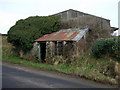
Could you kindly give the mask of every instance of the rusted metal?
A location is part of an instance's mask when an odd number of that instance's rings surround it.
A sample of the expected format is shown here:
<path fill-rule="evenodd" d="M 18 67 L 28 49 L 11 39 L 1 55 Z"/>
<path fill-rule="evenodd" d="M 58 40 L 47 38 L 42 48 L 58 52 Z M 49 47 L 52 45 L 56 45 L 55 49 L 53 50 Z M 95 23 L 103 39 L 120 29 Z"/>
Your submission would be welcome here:
<path fill-rule="evenodd" d="M 36 42 L 43 41 L 77 41 L 81 39 L 86 33 L 87 30 L 88 32 L 88 29 L 67 29 L 65 30 L 60 30 L 60 31 L 49 34 L 47 34 L 36 40 L 35 39 Z"/>

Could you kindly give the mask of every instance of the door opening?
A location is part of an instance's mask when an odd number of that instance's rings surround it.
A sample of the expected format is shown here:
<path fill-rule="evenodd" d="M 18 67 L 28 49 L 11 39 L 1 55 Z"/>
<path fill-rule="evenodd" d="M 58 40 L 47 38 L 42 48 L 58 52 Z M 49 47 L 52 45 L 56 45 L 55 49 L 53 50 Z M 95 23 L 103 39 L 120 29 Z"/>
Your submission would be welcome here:
<path fill-rule="evenodd" d="M 46 42 L 41 42 L 40 45 L 40 50 L 41 52 L 40 53 L 42 62 L 45 62 L 46 52 Z"/>

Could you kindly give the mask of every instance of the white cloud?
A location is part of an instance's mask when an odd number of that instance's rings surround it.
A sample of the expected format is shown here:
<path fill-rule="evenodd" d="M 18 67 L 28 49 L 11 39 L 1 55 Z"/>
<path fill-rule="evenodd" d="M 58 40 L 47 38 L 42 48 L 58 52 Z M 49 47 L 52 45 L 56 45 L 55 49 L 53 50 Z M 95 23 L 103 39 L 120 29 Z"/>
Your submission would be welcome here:
<path fill-rule="evenodd" d="M 10 28 L 11 27 L 14 25 L 15 25 L 16 21 L 20 20 L 18 19 L 23 19 L 29 17 L 27 16 L 18 14 L 6 13 L 0 13 L 1 17 L 0 15 L 0 21 L 1 19 L 0 24 L 0 30 L 1 28 L 0 33 L 7 33 L 7 32 Z"/>

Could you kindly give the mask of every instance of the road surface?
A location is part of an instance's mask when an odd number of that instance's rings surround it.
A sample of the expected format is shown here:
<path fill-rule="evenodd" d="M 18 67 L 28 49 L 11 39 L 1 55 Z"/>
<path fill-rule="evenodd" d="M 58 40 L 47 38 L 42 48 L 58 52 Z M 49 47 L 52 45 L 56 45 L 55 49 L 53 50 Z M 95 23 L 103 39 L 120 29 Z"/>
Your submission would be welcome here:
<path fill-rule="evenodd" d="M 67 75 L 52 71 L 48 71 L 37 69 L 30 67 L 29 68 L 25 66 L 21 66 L 12 64 L 10 64 L 7 63 L 2 65 L 2 88 L 105 88 L 105 87 L 109 88 L 112 86 L 107 85 L 97 84 L 93 82 L 85 80 L 83 80 L 79 78 Z"/>

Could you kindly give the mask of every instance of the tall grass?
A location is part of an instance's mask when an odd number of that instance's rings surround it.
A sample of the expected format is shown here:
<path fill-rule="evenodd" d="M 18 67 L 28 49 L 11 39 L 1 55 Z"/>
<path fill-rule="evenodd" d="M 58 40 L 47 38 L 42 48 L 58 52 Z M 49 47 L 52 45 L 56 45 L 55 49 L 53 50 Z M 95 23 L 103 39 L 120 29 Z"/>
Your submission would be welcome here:
<path fill-rule="evenodd" d="M 64 63 L 61 63 L 57 65 L 52 65 L 44 63 L 37 62 L 33 62 L 29 61 L 19 58 L 15 52 L 13 52 L 12 47 L 9 46 L 9 45 L 6 45 L 2 46 L 2 54 L 3 52 L 2 60 L 6 62 L 10 62 L 16 64 L 20 64 L 28 66 L 32 66 L 33 67 L 45 69 L 50 70 L 55 70 L 69 74 L 75 75 L 79 75 L 78 76 L 90 79 L 97 81 L 104 82 L 102 83 L 110 82 L 108 83 L 113 83 L 111 80 L 111 79 L 114 80 L 114 85 L 115 83 L 116 85 L 114 78 L 114 72 L 112 71 L 114 66 L 113 65 L 111 61 L 107 59 L 103 58 L 97 59 L 89 55 L 83 56 L 77 60 L 74 61 L 68 64 Z"/>

